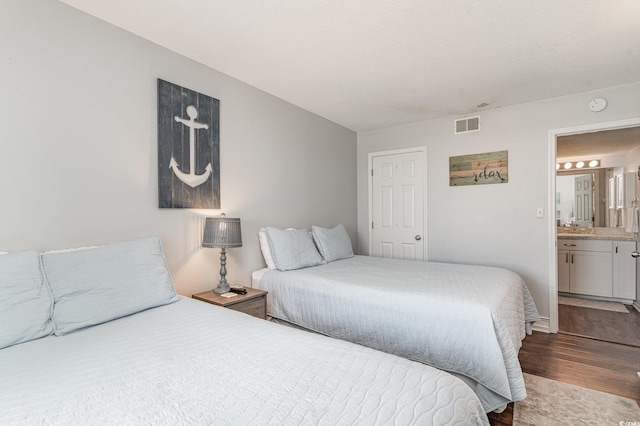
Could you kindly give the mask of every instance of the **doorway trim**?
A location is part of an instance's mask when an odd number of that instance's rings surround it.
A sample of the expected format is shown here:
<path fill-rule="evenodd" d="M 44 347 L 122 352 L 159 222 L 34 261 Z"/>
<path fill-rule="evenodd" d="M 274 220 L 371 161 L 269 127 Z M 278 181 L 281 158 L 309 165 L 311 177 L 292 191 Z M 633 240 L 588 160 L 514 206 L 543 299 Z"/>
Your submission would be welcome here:
<path fill-rule="evenodd" d="M 556 141 L 558 136 L 586 133 L 630 127 L 635 127 L 640 125 L 640 118 L 627 119 L 589 124 L 570 127 L 552 129 L 548 131 L 548 141 L 549 167 L 548 186 L 549 187 L 547 212 L 548 226 L 550 230 L 548 243 L 549 257 L 549 332 L 554 333 L 558 333 L 558 307 L 557 256 L 556 252 L 557 248 L 557 234 L 555 213 L 556 173 L 555 167 L 557 150 Z"/>
<path fill-rule="evenodd" d="M 416 147 L 382 151 L 372 152 L 368 153 L 368 204 L 368 221 L 367 225 L 368 229 L 368 253 L 372 254 L 373 232 L 371 225 L 373 221 L 373 181 L 372 174 L 374 157 L 409 153 L 420 152 L 424 155 L 424 192 L 423 197 L 424 201 L 423 228 L 423 258 L 426 262 L 429 258 L 428 247 L 427 209 L 428 179 L 428 175 L 427 146 L 418 146 Z"/>

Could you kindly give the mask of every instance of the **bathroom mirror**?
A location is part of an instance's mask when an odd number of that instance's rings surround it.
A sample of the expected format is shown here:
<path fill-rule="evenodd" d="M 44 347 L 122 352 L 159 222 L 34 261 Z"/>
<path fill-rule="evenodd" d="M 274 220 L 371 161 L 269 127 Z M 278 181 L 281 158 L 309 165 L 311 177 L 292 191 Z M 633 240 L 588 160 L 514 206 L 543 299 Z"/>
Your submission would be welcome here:
<path fill-rule="evenodd" d="M 635 171 L 640 163 L 640 125 L 600 131 L 559 136 L 556 140 L 556 222 L 559 227 L 574 221 L 579 227 L 586 227 L 590 224 L 595 227 L 610 227 L 617 223 L 615 215 L 620 211 L 616 208 L 615 191 L 615 184 L 611 179 L 624 172 Z M 600 160 L 596 168 L 589 168 L 588 160 Z M 590 186 L 590 190 L 585 188 L 585 183 Z M 566 162 L 573 163 L 567 167 Z M 577 164 L 582 162 L 581 167 Z"/>
<path fill-rule="evenodd" d="M 606 227 L 609 222 L 607 204 L 609 187 L 608 182 L 608 176 L 612 173 L 612 169 L 597 169 L 593 170 L 578 170 L 567 172 L 558 172 L 556 179 L 556 220 L 557 226 L 564 226 L 574 222 L 578 227 L 586 227 L 590 225 L 596 227 Z"/>

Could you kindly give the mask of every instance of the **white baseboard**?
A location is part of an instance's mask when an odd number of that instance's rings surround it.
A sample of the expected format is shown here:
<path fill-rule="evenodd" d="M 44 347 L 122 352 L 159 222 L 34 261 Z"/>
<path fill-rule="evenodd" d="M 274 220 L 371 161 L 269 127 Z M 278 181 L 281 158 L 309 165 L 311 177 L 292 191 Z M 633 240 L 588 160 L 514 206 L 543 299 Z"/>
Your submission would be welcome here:
<path fill-rule="evenodd" d="M 549 318 L 541 317 L 539 321 L 535 322 L 532 328 L 535 331 L 541 332 L 550 333 L 550 322 Z"/>
<path fill-rule="evenodd" d="M 636 300 L 635 302 L 634 300 L 633 306 L 639 313 L 640 311 L 640 301 Z"/>

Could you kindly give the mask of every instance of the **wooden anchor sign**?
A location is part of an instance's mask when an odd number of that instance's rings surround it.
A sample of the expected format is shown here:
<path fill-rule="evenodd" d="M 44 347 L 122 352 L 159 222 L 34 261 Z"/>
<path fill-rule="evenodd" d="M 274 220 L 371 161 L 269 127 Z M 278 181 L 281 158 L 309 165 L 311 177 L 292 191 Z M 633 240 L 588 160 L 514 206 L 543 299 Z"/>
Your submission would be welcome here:
<path fill-rule="evenodd" d="M 180 86 L 158 79 L 158 158 L 159 208 L 189 208 L 220 209 L 219 118 L 219 100 Z"/>
<path fill-rule="evenodd" d="M 195 122 L 195 119 L 198 115 L 197 109 L 193 105 L 189 105 L 186 110 L 187 114 L 190 118 L 188 121 L 177 116 L 174 117 L 175 121 L 182 123 L 189 128 L 189 139 L 190 171 L 188 174 L 181 171 L 175 159 L 172 155 L 169 165 L 169 167 L 180 180 L 193 188 L 202 184 L 207 181 L 212 171 L 212 167 L 211 163 L 208 163 L 203 174 L 199 175 L 195 174 L 195 129 L 207 129 L 209 128 L 207 124 Z"/>

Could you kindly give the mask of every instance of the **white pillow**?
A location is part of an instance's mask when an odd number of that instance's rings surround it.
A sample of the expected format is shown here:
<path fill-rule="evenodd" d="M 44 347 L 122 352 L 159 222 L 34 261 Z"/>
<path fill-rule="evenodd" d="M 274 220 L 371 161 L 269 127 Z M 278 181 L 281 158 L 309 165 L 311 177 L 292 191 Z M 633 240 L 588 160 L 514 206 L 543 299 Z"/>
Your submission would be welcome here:
<path fill-rule="evenodd" d="M 105 322 L 158 306 L 175 302 L 178 298 L 158 238 L 153 237 L 129 242 L 116 243 L 89 249 L 42 254 L 44 270 L 54 297 L 53 321 L 56 335 L 63 335 L 75 330 Z"/>
<path fill-rule="evenodd" d="M 317 246 L 320 253 L 326 262 L 330 262 L 342 259 L 353 257 L 353 251 L 350 238 L 344 226 L 340 224 L 333 228 L 329 229 L 316 226 L 312 227 L 313 238 Z"/>
<path fill-rule="evenodd" d="M 276 269 L 275 263 L 273 259 L 266 234 L 266 230 L 264 227 L 259 230 L 258 236 L 259 238 L 259 242 L 262 254 L 268 269 Z"/>
<path fill-rule="evenodd" d="M 262 227 L 259 231 L 258 235 L 259 239 L 259 242 L 262 254 L 268 269 L 277 269 L 271 251 L 266 233 L 266 228 Z M 286 228 L 286 230 L 295 230 L 295 228 Z"/>
<path fill-rule="evenodd" d="M 324 263 L 307 229 L 288 229 L 284 230 L 267 227 L 265 231 L 275 266 L 278 270 L 283 271 L 298 269 L 318 265 Z"/>
<path fill-rule="evenodd" d="M 45 281 L 41 266 L 39 253 L 31 250 L 4 254 L 0 258 L 0 349 L 5 347 L 50 335 L 54 331 L 50 320 L 53 306 L 53 300 L 50 290 Z"/>
<path fill-rule="evenodd" d="M 96 248 L 101 246 L 88 246 L 86 247 L 69 248 L 65 249 L 57 249 L 46 251 L 42 254 L 59 253 L 63 253 L 81 250 L 86 250 Z"/>

